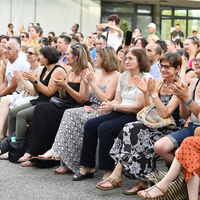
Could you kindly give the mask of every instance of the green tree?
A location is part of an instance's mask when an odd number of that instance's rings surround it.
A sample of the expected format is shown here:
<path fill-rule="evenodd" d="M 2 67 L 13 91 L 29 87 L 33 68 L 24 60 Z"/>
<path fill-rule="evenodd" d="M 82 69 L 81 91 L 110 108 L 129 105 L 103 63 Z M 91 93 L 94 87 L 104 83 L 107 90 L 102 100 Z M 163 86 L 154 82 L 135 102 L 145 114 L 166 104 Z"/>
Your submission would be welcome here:
<path fill-rule="evenodd" d="M 125 41 L 126 37 L 127 30 L 128 32 L 130 29 L 128 26 L 128 22 L 125 20 L 124 20 L 120 22 L 119 27 L 124 33 L 123 43 Z"/>

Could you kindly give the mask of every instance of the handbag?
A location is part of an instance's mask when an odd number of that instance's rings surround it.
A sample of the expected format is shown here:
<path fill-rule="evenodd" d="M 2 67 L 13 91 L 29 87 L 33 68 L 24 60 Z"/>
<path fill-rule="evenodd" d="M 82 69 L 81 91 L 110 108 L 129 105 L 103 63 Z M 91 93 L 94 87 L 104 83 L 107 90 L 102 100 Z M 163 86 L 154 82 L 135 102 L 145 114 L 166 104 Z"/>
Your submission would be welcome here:
<path fill-rule="evenodd" d="M 154 103 L 153 103 L 147 107 L 145 107 L 140 111 L 137 114 L 137 120 L 142 122 L 143 124 L 149 128 L 161 128 L 166 127 L 174 129 L 176 126 L 176 124 L 174 119 L 171 114 L 167 119 L 163 119 L 159 114 L 157 109 Z"/>
<path fill-rule="evenodd" d="M 187 187 L 184 180 L 184 175 L 182 171 L 175 180 L 171 182 L 168 188 L 168 195 L 165 197 L 155 199 L 157 200 L 181 200 L 186 199 L 187 195 Z M 159 182 L 164 178 L 167 173 L 168 172 L 162 171 L 154 171 L 147 175 L 142 175 L 141 177 L 145 179 L 151 185 L 157 184 Z"/>
<path fill-rule="evenodd" d="M 15 142 L 11 142 L 11 140 L 7 140 L 8 146 L 8 152 L 9 150 L 8 154 L 9 158 L 8 156 L 9 161 L 14 163 L 18 163 L 19 158 L 23 156 L 25 152 L 26 148 L 26 146 L 27 138 L 25 137 L 23 138 L 16 138 L 16 141 Z"/>
<path fill-rule="evenodd" d="M 7 141 L 11 140 L 11 137 L 15 137 L 15 131 L 13 132 L 3 140 L 0 144 L 0 155 L 4 154 L 4 153 L 8 152 L 8 142 Z"/>
<path fill-rule="evenodd" d="M 26 88 L 25 87 L 21 90 L 20 94 L 21 94 L 23 98 L 27 97 L 32 96 Z"/>

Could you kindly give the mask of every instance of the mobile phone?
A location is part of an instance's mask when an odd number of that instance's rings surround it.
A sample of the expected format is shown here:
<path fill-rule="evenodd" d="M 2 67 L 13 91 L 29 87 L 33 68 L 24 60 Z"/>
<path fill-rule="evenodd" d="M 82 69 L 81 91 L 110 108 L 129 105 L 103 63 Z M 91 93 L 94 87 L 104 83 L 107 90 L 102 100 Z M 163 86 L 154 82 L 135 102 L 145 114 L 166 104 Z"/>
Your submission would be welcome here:
<path fill-rule="evenodd" d="M 125 45 L 129 45 L 128 46 L 131 44 L 132 36 L 132 31 L 127 31 L 125 43 Z"/>
<path fill-rule="evenodd" d="M 89 113 L 94 112 L 92 107 L 90 106 L 84 106 L 84 107 L 88 114 Z"/>

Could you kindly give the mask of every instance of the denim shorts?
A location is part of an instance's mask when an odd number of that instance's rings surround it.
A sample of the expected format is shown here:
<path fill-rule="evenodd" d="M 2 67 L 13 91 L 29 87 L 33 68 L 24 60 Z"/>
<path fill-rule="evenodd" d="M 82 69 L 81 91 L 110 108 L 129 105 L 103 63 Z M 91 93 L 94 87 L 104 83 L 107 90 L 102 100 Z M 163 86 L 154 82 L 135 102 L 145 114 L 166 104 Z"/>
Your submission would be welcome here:
<path fill-rule="evenodd" d="M 180 146 L 183 140 L 187 137 L 194 136 L 194 130 L 198 127 L 200 126 L 200 125 L 197 125 L 190 122 L 188 125 L 188 127 L 178 131 L 172 133 L 166 136 L 172 141 L 172 144 L 173 142 L 175 148 Z"/>

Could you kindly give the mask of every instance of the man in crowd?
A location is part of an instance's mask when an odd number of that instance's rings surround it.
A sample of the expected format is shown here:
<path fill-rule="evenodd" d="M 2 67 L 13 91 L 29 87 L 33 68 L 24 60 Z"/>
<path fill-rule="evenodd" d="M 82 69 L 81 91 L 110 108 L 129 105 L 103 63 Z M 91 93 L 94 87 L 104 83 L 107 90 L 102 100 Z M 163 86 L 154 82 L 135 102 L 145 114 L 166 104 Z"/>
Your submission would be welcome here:
<path fill-rule="evenodd" d="M 59 53 L 59 59 L 58 63 L 62 66 L 63 66 L 63 64 L 67 62 L 67 58 L 66 60 L 65 56 L 67 52 L 68 47 L 71 41 L 71 38 L 68 36 L 64 35 L 60 35 L 58 38 L 56 46 Z"/>
<path fill-rule="evenodd" d="M 168 47 L 167 49 L 167 44 L 165 40 L 160 39 L 155 42 L 155 43 L 159 45 L 160 45 L 161 49 L 162 47 L 162 52 L 161 57 L 166 51 L 167 53 Z"/>
<path fill-rule="evenodd" d="M 106 38 L 104 35 L 97 35 L 95 42 L 95 47 L 91 52 L 91 55 L 94 63 L 95 63 L 94 60 L 95 56 L 96 58 L 96 53 L 95 48 L 99 47 L 102 47 L 107 45 Z M 97 70 L 96 67 L 95 69 Z"/>
<path fill-rule="evenodd" d="M 197 30 L 193 30 L 192 32 L 193 36 L 197 36 L 198 33 Z"/>
<path fill-rule="evenodd" d="M 30 34 L 31 42 L 30 40 L 31 46 L 34 45 L 38 45 L 38 41 L 40 36 L 42 35 L 43 31 L 41 27 L 37 26 L 32 26 L 31 31 L 30 29 Z"/>
<path fill-rule="evenodd" d="M 176 24 L 175 29 L 177 29 L 173 31 L 169 36 L 169 40 L 174 39 L 172 40 L 179 39 L 180 41 L 184 41 L 184 35 L 182 31 L 180 29 L 180 25 L 178 24 Z"/>
<path fill-rule="evenodd" d="M 149 29 L 150 33 L 155 35 L 159 37 L 160 38 L 161 38 L 161 34 L 156 30 L 156 24 L 155 23 L 151 23 L 147 26 Z"/>
<path fill-rule="evenodd" d="M 151 65 L 150 70 L 150 72 L 149 72 L 155 80 L 162 77 L 161 76 L 161 75 L 159 67 L 159 60 L 162 53 L 162 49 L 159 44 L 153 43 L 149 43 L 151 44 L 148 44 L 145 48 L 149 61 Z"/>
<path fill-rule="evenodd" d="M 77 32 L 76 34 L 79 38 L 79 43 L 83 43 L 84 36 L 83 35 L 81 32 Z"/>
<path fill-rule="evenodd" d="M 175 41 L 171 40 L 168 40 L 166 41 L 167 45 L 168 51 L 175 52 L 177 51 L 176 46 L 176 45 Z"/>
<path fill-rule="evenodd" d="M 16 90 L 18 93 L 19 91 L 17 87 L 17 82 L 14 76 L 13 77 L 13 72 L 16 70 L 22 71 L 27 70 L 30 68 L 29 64 L 23 59 L 18 56 L 19 51 L 20 47 L 18 43 L 15 41 L 8 41 L 5 47 L 5 58 L 9 60 L 9 61 L 6 67 L 6 72 L 4 81 L 0 86 L 0 98 L 3 96 L 10 94 Z"/>

